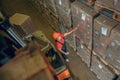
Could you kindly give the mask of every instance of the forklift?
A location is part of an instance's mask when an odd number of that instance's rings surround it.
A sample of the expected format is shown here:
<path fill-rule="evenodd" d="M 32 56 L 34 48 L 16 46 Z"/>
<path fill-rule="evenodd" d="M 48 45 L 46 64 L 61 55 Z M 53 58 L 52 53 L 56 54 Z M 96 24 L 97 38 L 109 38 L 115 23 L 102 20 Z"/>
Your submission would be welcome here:
<path fill-rule="evenodd" d="M 13 26 L 9 21 L 9 17 L 7 16 L 6 18 L 6 15 L 2 9 L 0 9 L 0 19 L 1 17 L 0 22 L 0 30 L 1 30 L 7 33 L 7 34 L 17 45 L 18 49 L 21 48 L 23 48 L 27 46 L 27 42 L 32 41 L 34 40 L 38 42 L 41 47 L 42 52 L 44 52 L 44 54 L 47 59 L 54 69 L 56 74 L 57 74 L 57 80 L 70 80 L 72 79 L 71 76 L 70 72 L 65 63 L 60 54 L 55 48 L 55 47 L 51 41 L 46 38 L 46 36 L 41 32 L 43 31 L 37 31 L 27 35 L 22 38 L 20 37 L 19 36 L 17 32 L 18 31 L 16 31 L 12 28 Z M 4 63 L 6 63 L 10 60 L 6 60 L 8 61 Z"/>
<path fill-rule="evenodd" d="M 44 56 L 45 55 L 47 59 L 50 63 L 54 69 L 57 76 L 58 80 L 72 80 L 72 78 L 70 72 L 63 59 L 61 55 L 56 49 L 52 42 L 48 39 L 46 37 L 42 31 L 37 31 L 33 33 L 24 37 L 25 40 L 34 40 L 38 42 L 40 44 L 42 52 L 44 52 Z"/>

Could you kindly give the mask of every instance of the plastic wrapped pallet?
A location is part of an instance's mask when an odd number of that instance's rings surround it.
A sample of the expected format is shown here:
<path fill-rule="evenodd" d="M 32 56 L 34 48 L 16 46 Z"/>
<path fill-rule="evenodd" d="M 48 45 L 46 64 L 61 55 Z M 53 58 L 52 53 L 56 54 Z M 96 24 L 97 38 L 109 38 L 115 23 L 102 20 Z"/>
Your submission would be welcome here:
<path fill-rule="evenodd" d="M 96 0 L 96 5 L 100 5 L 104 8 L 105 8 L 115 11 L 120 11 L 120 7 L 119 3 L 120 5 L 120 0 Z"/>
<path fill-rule="evenodd" d="M 110 39 L 110 43 L 106 52 L 106 57 L 107 55 L 106 60 L 106 61 L 117 69 L 120 70 L 120 25 L 119 25 L 113 29 L 111 33 Z"/>
<path fill-rule="evenodd" d="M 21 37 L 24 37 L 25 34 L 28 34 L 34 32 L 36 30 L 35 26 L 34 26 L 32 21 L 30 17 L 30 16 L 18 13 L 16 13 L 11 17 L 10 18 L 11 25 L 12 23 L 14 26 L 14 28 L 18 33 Z M 20 34 L 23 33 L 23 35 Z"/>
<path fill-rule="evenodd" d="M 107 48 L 110 41 L 110 38 L 111 30 L 118 25 L 118 22 L 114 21 L 116 20 L 111 19 L 106 16 L 102 15 L 101 15 L 95 19 L 94 22 L 94 43 L 92 44 L 94 44 L 93 48 L 95 52 L 96 52 L 101 56 L 104 58 L 105 58 L 105 52 Z"/>
<path fill-rule="evenodd" d="M 70 8 L 70 4 L 69 0 L 55 0 L 56 10 L 58 17 L 60 22 L 64 24 L 64 26 L 70 28 L 71 26 L 71 19 Z"/>
<path fill-rule="evenodd" d="M 96 74 L 99 80 L 113 80 L 115 76 L 115 75 L 111 70 L 100 61 L 98 57 L 93 55 L 92 57 L 92 61 L 91 70 L 92 71 Z"/>
<path fill-rule="evenodd" d="M 76 1 L 72 3 L 71 6 L 72 19 L 73 23 L 73 27 L 75 27 L 79 26 L 78 30 L 76 31 L 76 35 L 80 40 L 81 38 L 81 40 L 87 47 L 87 48 L 91 49 L 92 47 L 92 36 L 93 22 L 94 17 L 96 17 L 98 15 L 94 10 L 87 6 L 77 1 Z"/>
<path fill-rule="evenodd" d="M 76 44 L 77 48 L 76 46 L 77 52 L 77 53 L 81 58 L 87 65 L 89 67 L 90 67 L 91 61 L 91 51 L 89 49 L 88 50 L 84 44 L 80 43 L 80 39 L 77 38 L 76 40 Z"/>

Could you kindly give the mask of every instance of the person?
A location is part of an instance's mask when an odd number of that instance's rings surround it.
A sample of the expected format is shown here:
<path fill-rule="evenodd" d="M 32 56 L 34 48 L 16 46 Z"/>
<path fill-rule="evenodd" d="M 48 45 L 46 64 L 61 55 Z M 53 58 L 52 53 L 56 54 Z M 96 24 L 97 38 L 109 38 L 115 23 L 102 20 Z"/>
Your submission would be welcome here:
<path fill-rule="evenodd" d="M 64 33 L 56 32 L 53 33 L 53 37 L 55 40 L 55 45 L 57 49 L 62 55 L 62 56 L 66 62 L 69 62 L 69 60 L 67 56 L 68 54 L 69 56 L 69 51 L 68 53 L 65 41 L 65 38 L 63 38 L 69 35 L 78 29 L 76 28 L 74 29 L 69 32 Z"/>

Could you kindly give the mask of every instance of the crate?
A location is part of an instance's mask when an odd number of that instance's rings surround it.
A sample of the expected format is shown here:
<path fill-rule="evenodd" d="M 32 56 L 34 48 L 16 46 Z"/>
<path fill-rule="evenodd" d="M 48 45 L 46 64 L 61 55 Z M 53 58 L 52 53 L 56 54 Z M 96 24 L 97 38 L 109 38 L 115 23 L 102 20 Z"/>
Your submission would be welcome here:
<path fill-rule="evenodd" d="M 109 68 L 109 67 L 103 64 L 97 56 L 93 55 L 92 58 L 92 62 L 91 69 L 90 70 L 94 72 L 97 76 L 99 80 L 113 80 L 115 76 L 115 73 L 110 69 Z"/>
<path fill-rule="evenodd" d="M 105 57 L 105 52 L 107 48 L 109 43 L 110 43 L 110 38 L 111 30 L 117 26 L 118 24 L 118 22 L 114 20 L 107 17 L 108 16 L 101 15 L 95 19 L 94 22 L 94 35 L 93 39 L 94 37 L 93 41 L 94 40 L 93 44 L 93 48 L 95 52 L 96 52 L 100 55 L 104 57 Z"/>
<path fill-rule="evenodd" d="M 36 30 L 35 26 L 34 26 L 32 21 L 30 17 L 30 16 L 18 13 L 16 13 L 11 17 L 10 18 L 11 25 L 12 23 L 14 26 L 14 28 L 18 33 L 22 38 L 26 33 L 27 34 L 34 32 Z M 24 35 L 20 35 L 23 33 Z"/>
<path fill-rule="evenodd" d="M 77 38 L 76 41 L 76 48 L 77 54 L 81 57 L 82 61 L 83 61 L 88 65 L 86 66 L 90 67 L 91 61 L 91 50 L 87 49 L 87 48 L 84 44 L 80 43 L 80 39 Z"/>
<path fill-rule="evenodd" d="M 87 48 L 91 49 L 92 47 L 92 36 L 93 22 L 94 17 L 96 17 L 98 15 L 94 10 L 89 7 L 88 7 L 85 5 L 77 1 L 73 2 L 71 5 L 71 9 L 72 17 L 73 27 L 78 27 L 78 30 L 76 31 L 76 35 L 81 41 L 82 42 L 87 46 Z"/>
<path fill-rule="evenodd" d="M 111 33 L 110 39 L 110 43 L 106 52 L 106 61 L 117 69 L 120 70 L 120 53 L 119 55 L 120 51 L 120 37 L 119 39 L 120 35 L 120 25 L 119 25 L 113 29 Z"/>

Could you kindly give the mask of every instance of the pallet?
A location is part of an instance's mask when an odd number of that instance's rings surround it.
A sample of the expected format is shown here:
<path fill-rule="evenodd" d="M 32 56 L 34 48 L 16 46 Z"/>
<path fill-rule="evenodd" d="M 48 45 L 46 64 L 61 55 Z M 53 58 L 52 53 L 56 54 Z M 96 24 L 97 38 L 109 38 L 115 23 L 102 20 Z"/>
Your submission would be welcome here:
<path fill-rule="evenodd" d="M 120 11 L 110 7 L 104 5 L 98 2 L 95 2 L 94 8 L 97 12 L 104 11 L 104 9 L 108 10 L 114 13 L 112 18 L 115 20 L 119 21 L 120 23 Z"/>
<path fill-rule="evenodd" d="M 117 69 L 112 66 L 114 65 L 112 65 L 107 62 L 106 61 L 106 60 L 101 57 L 101 56 L 96 53 L 97 52 L 92 51 L 92 54 L 98 57 L 101 62 L 106 66 L 110 68 L 115 74 L 120 75 L 120 70 Z"/>

